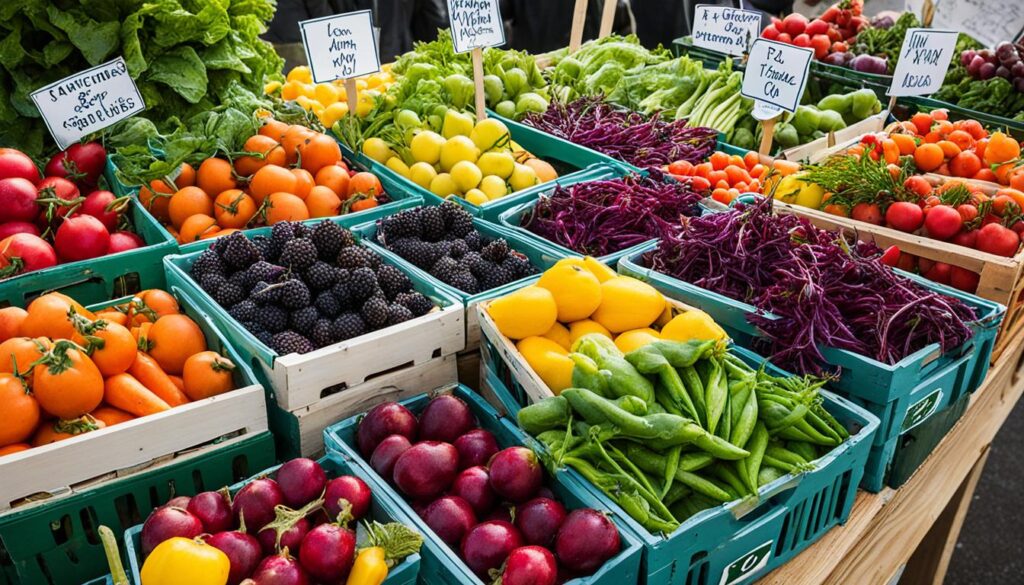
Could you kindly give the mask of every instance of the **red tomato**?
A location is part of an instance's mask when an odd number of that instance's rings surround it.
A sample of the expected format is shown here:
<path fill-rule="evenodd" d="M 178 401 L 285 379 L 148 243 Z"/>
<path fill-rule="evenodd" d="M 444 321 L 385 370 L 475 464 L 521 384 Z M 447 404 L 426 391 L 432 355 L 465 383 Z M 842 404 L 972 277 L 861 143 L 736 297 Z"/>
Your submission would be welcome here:
<path fill-rule="evenodd" d="M 856 203 L 851 212 L 851 217 L 856 220 L 863 221 L 876 225 L 882 225 L 883 218 L 880 208 L 876 203 Z"/>
<path fill-rule="evenodd" d="M 56 253 L 49 243 L 34 235 L 26 233 L 19 233 L 0 240 L 0 277 L 4 278 L 53 266 L 57 263 Z"/>
<path fill-rule="evenodd" d="M 761 37 L 770 40 L 777 40 L 780 33 L 778 29 L 774 26 L 769 25 L 761 32 Z"/>
<path fill-rule="evenodd" d="M 922 274 L 928 279 L 941 284 L 949 285 L 951 282 L 951 272 L 952 266 L 946 263 L 940 262 L 934 262 L 930 268 Z"/>
<path fill-rule="evenodd" d="M 819 18 L 812 21 L 806 26 L 805 32 L 812 37 L 816 35 L 825 35 L 830 28 L 828 23 Z"/>
<path fill-rule="evenodd" d="M 793 44 L 792 37 L 788 33 L 782 32 L 777 36 L 776 41 L 788 44 Z"/>
<path fill-rule="evenodd" d="M 798 13 L 791 13 L 784 18 L 782 22 L 785 32 L 794 37 L 803 33 L 804 33 L 808 23 L 807 18 Z"/>
<path fill-rule="evenodd" d="M 952 238 L 952 243 L 969 248 L 973 249 L 977 248 L 977 241 L 979 230 L 975 229 L 967 231 L 962 231 Z"/>
<path fill-rule="evenodd" d="M 806 34 L 797 34 L 793 39 L 793 44 L 798 47 L 809 48 L 811 45 L 811 41 L 810 37 Z"/>
<path fill-rule="evenodd" d="M 956 266 L 952 266 L 950 273 L 950 284 L 957 289 L 972 293 L 976 291 L 980 278 L 978 274 L 963 268 Z"/>
<path fill-rule="evenodd" d="M 901 231 L 908 232 L 913 232 L 921 227 L 924 221 L 924 214 L 920 206 L 913 203 L 903 201 L 892 203 L 886 211 L 885 219 L 888 226 Z"/>
<path fill-rule="evenodd" d="M 831 46 L 831 41 L 826 34 L 819 34 L 811 37 L 810 41 L 810 45 L 814 50 L 815 54 L 815 58 L 820 60 L 825 58 L 828 54 Z"/>
<path fill-rule="evenodd" d="M 1011 257 L 1015 255 L 1020 246 L 1021 239 L 1019 235 L 1013 230 L 996 223 L 992 223 L 982 227 L 979 231 L 977 239 L 977 249 L 981 251 L 1007 257 Z"/>
<path fill-rule="evenodd" d="M 977 218 L 979 212 L 977 206 L 970 204 L 961 204 L 956 208 L 964 223 L 970 222 Z"/>
<path fill-rule="evenodd" d="M 959 213 L 951 206 L 940 204 L 931 209 L 924 220 L 925 227 L 930 237 L 941 240 L 948 240 L 957 234 L 962 229 L 963 221 Z"/>
<path fill-rule="evenodd" d="M 923 176 L 917 175 L 913 175 L 906 179 L 903 185 L 904 189 L 914 193 L 922 198 L 926 197 L 932 193 L 932 186 Z"/>
<path fill-rule="evenodd" d="M 889 266 L 896 266 L 899 260 L 901 253 L 897 246 L 890 246 L 884 251 L 879 260 L 882 263 Z"/>

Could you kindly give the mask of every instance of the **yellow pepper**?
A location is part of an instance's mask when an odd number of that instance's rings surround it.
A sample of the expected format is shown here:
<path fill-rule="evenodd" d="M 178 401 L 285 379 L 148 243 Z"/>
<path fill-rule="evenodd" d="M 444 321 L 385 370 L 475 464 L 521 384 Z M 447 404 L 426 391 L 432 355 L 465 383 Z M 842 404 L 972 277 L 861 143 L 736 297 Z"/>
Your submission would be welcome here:
<path fill-rule="evenodd" d="M 375 521 L 365 523 L 368 547 L 359 550 L 345 585 L 381 585 L 387 576 L 389 568 L 420 549 L 422 542 L 422 537 L 412 529 L 400 523 L 381 524 Z"/>
<path fill-rule="evenodd" d="M 147 558 L 141 571 L 142 585 L 226 585 L 230 569 L 230 561 L 222 551 L 197 539 L 174 537 L 159 544 Z"/>
<path fill-rule="evenodd" d="M 354 562 L 353 567 L 346 581 L 346 585 L 380 585 L 385 580 L 389 571 L 385 556 L 385 551 L 383 547 L 372 547 L 362 549 L 358 554 Z"/>

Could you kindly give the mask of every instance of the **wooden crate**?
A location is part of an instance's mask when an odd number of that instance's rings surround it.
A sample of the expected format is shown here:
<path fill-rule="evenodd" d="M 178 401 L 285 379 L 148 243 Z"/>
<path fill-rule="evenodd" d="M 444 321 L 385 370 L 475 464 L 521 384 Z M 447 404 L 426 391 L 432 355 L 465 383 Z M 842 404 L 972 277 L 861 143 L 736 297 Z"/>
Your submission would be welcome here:
<path fill-rule="evenodd" d="M 808 219 L 811 223 L 820 228 L 854 233 L 859 240 L 873 242 L 883 249 L 892 246 L 897 246 L 901 251 L 931 260 L 943 262 L 981 274 L 976 294 L 981 297 L 1005 305 L 1007 309 L 992 357 L 994 362 L 1006 348 L 1008 343 L 1024 329 L 1024 304 L 1020 303 L 1024 288 L 1024 249 L 1020 250 L 1012 259 L 991 254 L 922 236 L 830 214 L 809 208 L 785 203 L 776 200 L 774 206 L 777 212 L 791 214 Z"/>
<path fill-rule="evenodd" d="M 59 442 L 0 457 L 0 513 L 36 503 L 69 496 L 86 487 L 93 487 L 99 482 L 146 470 L 206 447 L 215 441 L 244 438 L 268 429 L 263 386 L 254 384 L 203 400 L 189 403 L 161 413 L 139 418 L 107 428 L 87 433 Z"/>

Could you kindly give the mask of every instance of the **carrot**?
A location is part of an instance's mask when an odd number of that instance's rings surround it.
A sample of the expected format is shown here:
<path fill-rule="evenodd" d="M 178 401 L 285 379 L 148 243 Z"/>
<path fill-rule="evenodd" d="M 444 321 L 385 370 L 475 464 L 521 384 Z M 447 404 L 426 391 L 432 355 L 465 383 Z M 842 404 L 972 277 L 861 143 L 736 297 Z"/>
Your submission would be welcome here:
<path fill-rule="evenodd" d="M 136 356 L 135 360 L 128 370 L 142 385 L 170 406 L 179 406 L 190 401 L 188 397 L 160 367 L 156 361 L 149 355 L 140 351 Z"/>
<path fill-rule="evenodd" d="M 184 382 L 182 377 L 174 375 L 168 375 L 168 376 L 174 384 L 179 390 L 179 391 L 184 392 Z"/>
<path fill-rule="evenodd" d="M 102 405 L 90 413 L 93 417 L 105 423 L 107 427 L 132 420 L 137 417 L 129 413 L 119 409 L 108 406 Z"/>
<path fill-rule="evenodd" d="M 170 406 L 147 388 L 130 374 L 122 373 L 107 378 L 105 382 L 104 395 L 104 401 L 111 406 L 128 412 L 136 416 L 144 416 L 169 410 Z"/>

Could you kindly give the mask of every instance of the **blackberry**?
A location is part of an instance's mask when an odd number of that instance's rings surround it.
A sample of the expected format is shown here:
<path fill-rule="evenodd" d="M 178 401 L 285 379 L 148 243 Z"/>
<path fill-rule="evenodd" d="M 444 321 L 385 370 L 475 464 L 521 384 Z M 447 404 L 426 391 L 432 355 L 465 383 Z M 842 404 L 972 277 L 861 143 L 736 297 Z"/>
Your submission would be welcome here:
<path fill-rule="evenodd" d="M 296 331 L 302 331 L 307 332 L 312 330 L 316 322 L 320 318 L 320 314 L 315 306 L 308 306 L 295 311 L 290 314 L 289 321 L 290 328 Z"/>
<path fill-rule="evenodd" d="M 470 250 L 476 252 L 480 251 L 485 243 L 482 234 L 474 230 L 468 234 L 465 235 L 464 240 Z"/>
<path fill-rule="evenodd" d="M 452 241 L 442 240 L 431 244 L 434 248 L 436 253 L 439 258 L 442 257 L 450 256 L 450 252 L 452 247 Z"/>
<path fill-rule="evenodd" d="M 226 238 L 220 248 L 223 248 L 222 259 L 229 266 L 239 270 L 249 267 L 261 259 L 261 255 L 258 248 L 240 232 L 235 232 Z"/>
<path fill-rule="evenodd" d="M 214 299 L 223 307 L 229 307 L 245 299 L 246 291 L 241 287 L 236 284 L 230 282 L 226 282 L 220 286 L 214 295 Z"/>
<path fill-rule="evenodd" d="M 474 231 L 472 220 L 472 216 L 463 208 L 457 204 L 452 202 L 445 202 L 440 208 L 445 220 L 447 231 L 458 237 L 463 238 Z"/>
<path fill-rule="evenodd" d="M 508 243 L 503 239 L 496 239 L 485 245 L 481 251 L 481 257 L 492 262 L 500 263 L 502 261 L 508 256 L 509 250 Z"/>
<path fill-rule="evenodd" d="M 359 246 L 351 246 L 342 249 L 338 255 L 336 260 L 338 266 L 347 269 L 355 269 L 363 267 L 373 267 L 373 252 L 366 248 Z"/>
<path fill-rule="evenodd" d="M 342 341 L 360 336 L 366 332 L 366 325 L 362 318 L 358 313 L 352 312 L 344 312 L 332 322 L 332 337 L 338 341 Z"/>
<path fill-rule="evenodd" d="M 214 250 L 208 249 L 201 253 L 192 266 L 190 270 L 192 277 L 198 281 L 204 276 L 209 275 L 217 275 L 224 276 L 226 271 L 224 263 Z"/>
<path fill-rule="evenodd" d="M 242 321 L 239 323 L 242 327 L 254 335 L 257 335 L 261 333 L 267 333 L 265 329 L 261 325 L 256 322 L 252 320 Z"/>
<path fill-rule="evenodd" d="M 365 302 L 361 309 L 361 314 L 363 319 L 369 327 L 373 330 L 381 328 L 387 325 L 388 321 L 388 303 L 384 300 L 378 297 L 372 297 Z"/>
<path fill-rule="evenodd" d="M 227 279 L 228 283 L 232 284 L 242 289 L 247 294 L 255 284 L 255 282 L 250 280 L 245 270 L 239 270 L 230 275 Z"/>
<path fill-rule="evenodd" d="M 413 314 L 409 309 L 402 305 L 397 303 L 390 304 L 387 309 L 388 321 L 388 325 L 395 325 L 409 320 L 413 318 Z"/>
<path fill-rule="evenodd" d="M 281 283 L 280 302 L 284 307 L 291 309 L 298 309 L 310 305 L 311 299 L 311 295 L 307 286 L 300 280 L 294 278 Z"/>
<path fill-rule="evenodd" d="M 254 322 L 259 308 L 257 304 L 251 300 L 244 300 L 237 303 L 229 308 L 229 313 L 232 317 L 241 322 Z"/>
<path fill-rule="evenodd" d="M 469 247 L 464 240 L 453 240 L 449 246 L 448 255 L 455 259 L 459 259 L 466 255 L 469 251 Z"/>
<path fill-rule="evenodd" d="M 272 248 L 270 239 L 267 237 L 262 235 L 258 235 L 251 238 L 251 240 L 256 247 L 260 252 L 262 258 L 266 259 L 270 258 Z"/>
<path fill-rule="evenodd" d="M 518 254 L 511 253 L 501 263 L 502 268 L 506 270 L 516 279 L 523 278 L 538 273 L 539 269 L 531 264 L 527 258 Z"/>
<path fill-rule="evenodd" d="M 295 237 L 293 226 L 293 222 L 280 222 L 273 225 L 271 229 L 271 235 L 269 243 L 269 249 L 271 254 L 265 258 L 275 262 L 280 255 L 286 243 Z"/>
<path fill-rule="evenodd" d="M 352 296 L 348 284 L 344 281 L 340 281 L 330 288 L 330 292 L 338 304 L 340 309 L 343 310 L 351 304 Z"/>
<path fill-rule="evenodd" d="M 201 276 L 199 280 L 200 287 L 206 292 L 212 296 L 215 296 L 220 287 L 228 281 L 223 275 L 214 273 L 209 273 Z"/>
<path fill-rule="evenodd" d="M 318 260 L 310 267 L 305 271 L 304 280 L 313 291 L 320 291 L 328 289 L 337 282 L 340 275 L 339 269 L 323 261 Z"/>
<path fill-rule="evenodd" d="M 313 243 L 320 258 L 326 261 L 331 261 L 335 259 L 342 248 L 344 241 L 346 230 L 337 224 L 327 220 L 324 220 L 316 225 L 313 229 L 310 239 Z"/>
<path fill-rule="evenodd" d="M 449 284 L 454 287 L 466 293 L 473 294 L 480 292 L 480 286 L 477 279 L 468 271 L 461 271 L 456 273 Z"/>
<path fill-rule="evenodd" d="M 426 270 L 430 268 L 439 259 L 436 248 L 429 243 L 417 239 L 409 238 L 404 238 L 390 243 L 390 249 L 399 256 L 420 268 Z"/>
<path fill-rule="evenodd" d="M 335 342 L 335 338 L 333 334 L 332 320 L 324 318 L 317 321 L 312 329 L 310 337 L 311 341 L 318 347 L 323 347 L 331 344 Z"/>
<path fill-rule="evenodd" d="M 281 287 L 277 285 L 272 285 L 264 281 L 260 281 L 255 284 L 249 293 L 252 300 L 262 305 L 277 302 L 280 298 Z"/>
<path fill-rule="evenodd" d="M 351 300 L 356 302 L 364 300 L 372 296 L 379 288 L 375 273 L 369 268 L 358 268 L 351 271 L 347 284 L 351 296 Z"/>
<path fill-rule="evenodd" d="M 487 270 L 490 263 L 483 259 L 479 253 L 475 252 L 469 252 L 460 259 L 461 264 L 467 268 L 473 275 L 479 277 L 486 273 Z"/>
<path fill-rule="evenodd" d="M 284 331 L 274 335 L 270 345 L 278 355 L 287 355 L 293 353 L 303 354 L 313 351 L 315 348 L 312 342 L 305 337 L 293 331 Z"/>
<path fill-rule="evenodd" d="M 450 283 L 455 274 L 466 271 L 466 268 L 453 258 L 447 257 L 441 257 L 429 271 L 431 275 L 446 283 Z"/>
<path fill-rule="evenodd" d="M 433 309 L 434 305 L 430 299 L 418 292 L 411 292 L 409 293 L 401 293 L 395 297 L 396 302 L 404 306 L 411 311 L 414 316 L 420 316 L 427 313 Z"/>
<path fill-rule="evenodd" d="M 265 330 L 261 330 L 253 332 L 257 339 L 267 346 L 272 348 L 273 342 L 273 334 Z"/>
<path fill-rule="evenodd" d="M 260 281 L 271 283 L 276 282 L 285 271 L 283 267 L 262 260 L 257 262 L 245 270 L 246 275 L 246 279 L 250 288 Z"/>
<path fill-rule="evenodd" d="M 468 212 L 460 205 L 452 201 L 444 201 L 438 208 L 441 212 L 446 224 L 446 226 L 450 228 L 455 218 L 464 215 L 468 215 Z"/>
<path fill-rule="evenodd" d="M 294 234 L 295 238 L 309 238 L 312 233 L 312 229 L 308 226 L 302 223 L 294 222 L 293 229 Z"/>
<path fill-rule="evenodd" d="M 412 287 L 412 283 L 407 276 L 394 266 L 388 265 L 382 265 L 376 273 L 377 279 L 381 289 L 389 299 L 394 299 L 395 295 L 408 290 Z"/>
<path fill-rule="evenodd" d="M 296 272 L 300 272 L 305 270 L 312 266 L 317 260 L 317 251 L 315 246 L 309 239 L 297 237 L 287 242 L 283 248 L 278 261 L 281 265 L 289 268 Z"/>
<path fill-rule="evenodd" d="M 425 241 L 436 242 L 444 239 L 446 223 L 445 217 L 440 208 L 436 207 L 424 207 L 419 210 L 419 218 L 422 229 L 422 236 Z"/>
<path fill-rule="evenodd" d="M 289 319 L 289 313 L 284 309 L 276 305 L 266 305 L 259 310 L 255 317 L 255 322 L 271 333 L 277 333 L 284 330 L 288 327 Z"/>
<path fill-rule="evenodd" d="M 402 238 L 410 237 L 417 238 L 421 237 L 421 224 L 419 214 L 414 210 L 407 210 L 382 220 L 380 226 L 380 230 L 377 237 L 380 242 L 393 241 Z"/>
<path fill-rule="evenodd" d="M 313 306 L 324 316 L 333 318 L 341 312 L 341 305 L 335 297 L 330 291 L 322 291 L 316 295 Z"/>
<path fill-rule="evenodd" d="M 515 276 L 498 264 L 491 264 L 492 268 L 484 277 L 479 280 L 480 290 L 487 290 L 501 286 L 515 280 Z"/>

